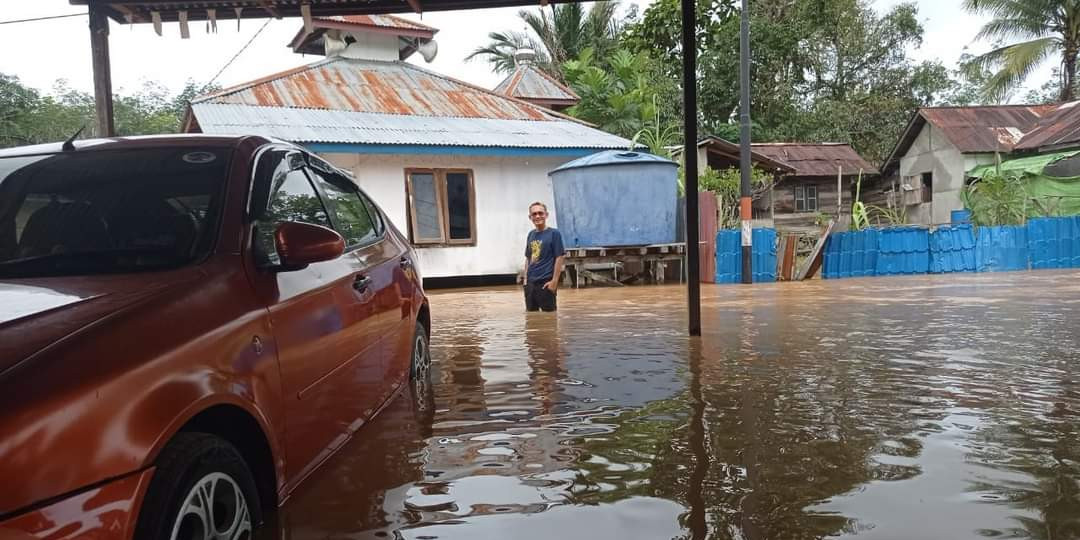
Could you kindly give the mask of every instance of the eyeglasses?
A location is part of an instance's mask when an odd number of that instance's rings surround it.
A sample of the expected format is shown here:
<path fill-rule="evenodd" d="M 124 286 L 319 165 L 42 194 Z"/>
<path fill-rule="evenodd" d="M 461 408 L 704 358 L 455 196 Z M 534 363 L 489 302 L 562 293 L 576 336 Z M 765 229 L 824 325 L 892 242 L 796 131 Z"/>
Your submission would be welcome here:
<path fill-rule="evenodd" d="M 529 215 L 532 216 L 542 216 L 546 215 L 546 212 L 542 211 L 537 211 L 539 212 L 533 212 Z"/>

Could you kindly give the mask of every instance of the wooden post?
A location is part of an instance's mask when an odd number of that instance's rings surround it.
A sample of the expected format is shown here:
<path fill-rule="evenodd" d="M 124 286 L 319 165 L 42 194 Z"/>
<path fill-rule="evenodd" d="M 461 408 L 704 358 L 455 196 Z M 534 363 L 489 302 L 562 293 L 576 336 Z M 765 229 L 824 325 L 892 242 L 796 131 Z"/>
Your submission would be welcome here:
<path fill-rule="evenodd" d="M 95 100 L 95 107 L 97 123 L 97 137 L 111 137 L 115 135 L 109 45 L 108 41 L 109 29 L 108 19 L 96 2 L 91 1 L 89 5 L 89 19 Z"/>
<path fill-rule="evenodd" d="M 838 212 L 837 216 L 838 220 L 843 212 L 842 193 L 842 166 L 838 166 L 837 186 L 838 198 Z"/>

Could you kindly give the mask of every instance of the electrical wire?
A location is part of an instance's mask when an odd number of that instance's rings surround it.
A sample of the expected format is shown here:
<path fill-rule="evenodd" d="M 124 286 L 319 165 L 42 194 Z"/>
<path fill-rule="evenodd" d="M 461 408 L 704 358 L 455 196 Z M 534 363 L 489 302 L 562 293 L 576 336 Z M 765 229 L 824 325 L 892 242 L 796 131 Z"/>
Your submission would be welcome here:
<path fill-rule="evenodd" d="M 0 21 L 0 25 L 21 23 L 32 22 L 56 19 L 75 17 L 86 16 L 88 13 L 75 13 L 71 14 L 50 16 L 14 20 Z"/>
<path fill-rule="evenodd" d="M 212 85 L 221 74 L 244 52 L 269 24 L 274 19 L 267 19 L 265 23 L 253 35 L 229 61 L 225 63 L 219 71 L 203 86 L 202 90 L 204 90 Z"/>

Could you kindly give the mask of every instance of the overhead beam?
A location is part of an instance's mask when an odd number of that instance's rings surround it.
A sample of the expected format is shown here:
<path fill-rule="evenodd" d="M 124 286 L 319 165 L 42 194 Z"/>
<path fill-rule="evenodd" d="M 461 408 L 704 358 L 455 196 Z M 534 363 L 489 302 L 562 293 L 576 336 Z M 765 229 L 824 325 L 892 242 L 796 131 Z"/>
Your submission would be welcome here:
<path fill-rule="evenodd" d="M 113 102 L 109 46 L 109 20 L 105 13 L 98 7 L 92 4 L 89 8 L 89 19 L 93 76 L 95 99 L 95 109 L 97 125 L 97 137 L 111 137 L 115 135 L 115 130 L 113 114 Z"/>

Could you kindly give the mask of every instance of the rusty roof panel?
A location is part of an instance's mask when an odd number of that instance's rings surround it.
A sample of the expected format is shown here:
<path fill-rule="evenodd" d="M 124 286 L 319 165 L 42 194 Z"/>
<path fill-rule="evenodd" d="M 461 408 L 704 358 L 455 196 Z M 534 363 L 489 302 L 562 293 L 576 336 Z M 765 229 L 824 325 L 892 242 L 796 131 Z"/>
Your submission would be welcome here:
<path fill-rule="evenodd" d="M 877 169 L 858 154 L 849 144 L 843 143 L 758 143 L 752 145 L 753 151 L 790 165 L 794 168 L 796 176 L 836 176 L 839 167 L 845 175 L 857 175 L 860 170 L 865 174 L 878 174 Z"/>
<path fill-rule="evenodd" d="M 927 121 L 939 128 L 953 145 L 962 152 L 984 152 L 1009 151 L 1029 133 L 1036 129 L 1042 120 L 1055 109 L 1051 104 L 1041 106 L 989 106 L 928 108 L 920 109 L 919 114 Z"/>
<path fill-rule="evenodd" d="M 438 30 L 432 27 L 394 15 L 342 15 L 340 16 L 334 16 L 316 17 L 315 20 L 322 20 L 366 27 L 389 28 L 415 30 L 428 31 L 435 34 Z"/>
<path fill-rule="evenodd" d="M 1080 142 L 1080 102 L 1074 101 L 1058 105 L 1040 124 L 1036 129 L 1029 133 L 1015 146 L 1015 150 L 1037 149 L 1047 147 L 1059 147 Z"/>
<path fill-rule="evenodd" d="M 291 107 L 409 115 L 543 121 L 555 119 L 550 112 L 540 107 L 455 80 L 407 63 L 348 59 L 337 57 L 228 89 L 212 95 L 195 99 L 192 103 L 225 103 L 272 107 Z"/>
<path fill-rule="evenodd" d="M 340 143 L 359 144 L 531 148 L 578 148 L 617 149 L 630 147 L 630 141 L 570 120 L 540 121 L 405 115 L 279 107 L 269 107 L 222 103 L 194 103 L 191 110 L 203 132 L 213 134 L 254 134 L 302 143 Z"/>
<path fill-rule="evenodd" d="M 525 100 L 544 102 L 550 101 L 576 103 L 581 99 L 569 88 L 559 82 L 532 64 L 519 65 L 515 71 L 495 88 L 495 92 Z"/>

